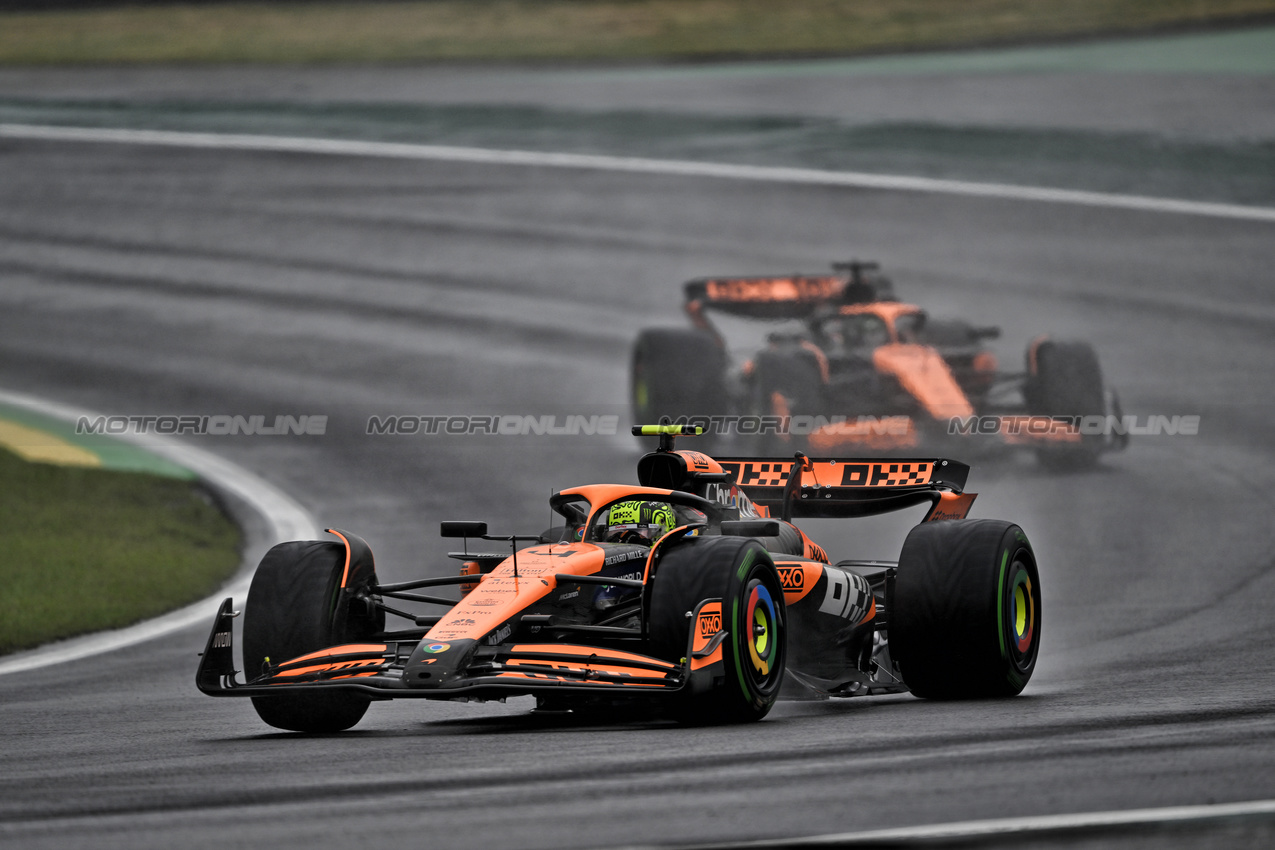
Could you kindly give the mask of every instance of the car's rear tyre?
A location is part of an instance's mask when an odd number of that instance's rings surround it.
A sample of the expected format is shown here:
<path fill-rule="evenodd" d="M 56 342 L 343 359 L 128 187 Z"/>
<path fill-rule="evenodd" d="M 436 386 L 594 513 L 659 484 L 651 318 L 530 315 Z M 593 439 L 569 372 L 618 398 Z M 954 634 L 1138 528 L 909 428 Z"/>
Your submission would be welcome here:
<path fill-rule="evenodd" d="M 951 520 L 921 524 L 912 529 L 905 541 L 887 605 L 889 650 L 909 690 L 917 696 L 939 699 L 1005 698 L 1022 692 L 1034 671 L 1040 645 L 1042 616 L 1040 582 L 1034 554 L 1025 534 L 1016 524 L 998 520 Z"/>
<path fill-rule="evenodd" d="M 799 349 L 786 351 L 760 351 L 754 359 L 753 378 L 754 411 L 759 416 L 791 417 L 797 415 L 812 416 L 830 414 L 824 409 L 823 398 L 824 383 L 820 367 L 812 354 Z M 804 435 L 778 434 L 769 430 L 761 436 L 761 451 L 766 453 L 787 452 L 805 449 L 807 442 Z"/>
<path fill-rule="evenodd" d="M 680 417 L 705 417 L 727 413 L 728 400 L 725 388 L 726 355 L 717 339 L 703 331 L 675 329 L 647 329 L 640 333 L 633 347 L 630 381 L 632 411 L 636 424 L 658 424 L 663 416 L 675 421 Z"/>
<path fill-rule="evenodd" d="M 1106 414 L 1103 378 L 1096 351 L 1090 344 L 1083 342 L 1066 342 L 1046 339 L 1035 344 L 1028 351 L 1028 377 L 1024 391 L 1029 413 L 1040 416 L 1073 418 Z M 1042 465 L 1055 470 L 1082 469 L 1094 466 L 1103 447 L 1100 436 L 1082 436 L 1080 442 L 1038 449 L 1037 455 Z"/>
<path fill-rule="evenodd" d="M 689 614 L 705 599 L 722 599 L 722 627 L 729 633 L 722 645 L 724 676 L 705 692 L 690 694 L 677 705 L 675 714 L 684 722 L 700 724 L 753 722 L 766 716 L 780 693 L 787 653 L 787 622 L 782 585 L 774 564 L 761 545 L 752 539 L 727 537 L 687 537 L 662 556 L 652 582 L 648 627 L 653 655 L 678 662 L 686 655 L 693 620 Z"/>
<path fill-rule="evenodd" d="M 279 544 L 267 552 L 254 575 L 247 599 L 243 635 L 245 673 L 250 681 L 264 671 L 265 667 L 335 645 L 371 640 L 384 629 L 384 613 L 352 602 L 340 587 L 347 557 L 341 544 L 318 541 L 296 541 Z M 271 726 L 285 730 L 314 733 L 342 731 L 355 725 L 365 713 L 371 699 L 357 692 L 317 689 L 312 693 L 297 693 L 252 697 L 252 702 L 261 719 Z M 374 572 L 366 571 L 360 578 L 363 583 L 375 583 Z"/>

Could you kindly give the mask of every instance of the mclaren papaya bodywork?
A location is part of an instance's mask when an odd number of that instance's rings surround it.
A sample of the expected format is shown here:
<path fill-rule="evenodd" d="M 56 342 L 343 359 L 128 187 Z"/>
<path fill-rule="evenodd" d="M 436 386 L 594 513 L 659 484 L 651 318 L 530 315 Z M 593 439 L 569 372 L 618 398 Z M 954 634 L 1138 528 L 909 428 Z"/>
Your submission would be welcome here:
<path fill-rule="evenodd" d="M 535 537 L 489 536 L 483 522 L 443 523 L 443 536 L 465 538 L 458 573 L 393 584 L 379 583 L 370 546 L 356 535 L 333 529 L 339 544 L 280 544 L 262 561 L 247 604 L 242 665 L 236 662 L 233 600 L 219 609 L 196 675 L 198 688 L 211 696 L 250 696 L 267 722 L 302 731 L 345 728 L 361 709 L 339 721 L 306 723 L 316 695 L 331 693 L 365 707 L 368 700 L 399 698 L 483 700 L 533 694 L 543 707 L 570 707 L 641 701 L 685 715 L 706 704 L 725 719 L 757 719 L 770 709 L 782 684 L 822 695 L 844 696 L 909 690 L 889 652 L 888 623 L 895 563 L 832 559 L 793 521 L 805 517 L 857 517 L 914 506 L 925 507 L 923 524 L 965 518 L 975 496 L 964 491 L 968 466 L 942 457 L 893 460 L 841 458 L 719 458 L 673 447 L 673 435 L 697 430 L 657 425 L 642 432 L 660 435 L 661 447 L 638 461 L 638 484 L 593 484 L 557 492 L 550 503 L 562 523 Z M 667 506 L 677 517 L 677 526 L 650 543 L 608 540 L 606 519 L 613 505 L 636 501 Z M 292 586 L 315 581 L 314 610 L 298 612 Z M 288 634 L 312 628 L 311 646 L 295 642 L 276 626 L 285 619 Z M 332 551 L 329 561 L 298 561 L 301 545 L 307 553 Z M 420 594 L 421 589 L 458 588 L 459 598 Z M 475 540 L 503 544 L 505 551 L 473 551 Z M 403 605 L 431 608 L 442 613 L 405 612 Z M 407 621 L 401 628 L 387 628 L 386 616 Z"/>
<path fill-rule="evenodd" d="M 1044 459 L 1083 465 L 1127 442 L 1125 434 L 1106 429 L 1107 416 L 1120 417 L 1118 398 L 1104 383 L 1096 355 L 1088 344 L 1037 336 L 1027 348 L 1023 371 L 1003 371 L 987 341 L 999 336 L 1000 328 L 932 318 L 919 306 L 896 300 L 889 280 L 877 273 L 875 263 L 840 264 L 833 275 L 697 279 L 685 284 L 685 310 L 693 328 L 644 330 L 633 347 L 632 398 L 636 419 L 697 425 L 769 451 L 801 449 L 815 454 L 854 451 L 909 453 L 959 442 L 965 451 L 1011 447 L 1037 449 Z M 744 320 L 748 326 L 768 325 L 763 348 L 746 331 L 729 336 L 713 320 L 714 316 Z M 686 369 L 670 368 L 676 362 L 695 364 Z"/>

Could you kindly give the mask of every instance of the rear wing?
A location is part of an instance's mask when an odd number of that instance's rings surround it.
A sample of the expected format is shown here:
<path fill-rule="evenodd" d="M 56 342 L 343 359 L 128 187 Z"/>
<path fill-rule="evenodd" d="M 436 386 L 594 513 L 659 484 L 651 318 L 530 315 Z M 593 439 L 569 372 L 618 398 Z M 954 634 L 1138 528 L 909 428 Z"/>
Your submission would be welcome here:
<path fill-rule="evenodd" d="M 797 319 L 809 317 L 819 306 L 843 302 L 848 281 L 842 276 L 791 276 L 782 277 L 717 278 L 692 280 L 684 285 L 687 309 L 691 311 L 710 310 L 747 318 L 764 319 Z"/>
<path fill-rule="evenodd" d="M 854 261 L 833 264 L 834 275 L 808 275 L 713 278 L 696 279 L 685 284 L 686 309 L 693 317 L 707 309 L 741 317 L 761 319 L 798 319 L 810 317 L 819 306 L 870 302 L 878 300 L 893 300 L 893 289 L 889 279 L 877 273 L 878 263 Z"/>
<path fill-rule="evenodd" d="M 732 478 L 736 486 L 758 506 L 766 508 L 770 515 L 782 518 L 821 517 L 842 518 L 874 515 L 928 503 L 932 506 L 927 519 L 935 515 L 941 503 L 961 502 L 967 511 L 974 494 L 963 494 L 970 467 L 957 461 L 939 458 L 901 459 L 827 458 L 762 458 L 718 457 L 717 461 Z"/>

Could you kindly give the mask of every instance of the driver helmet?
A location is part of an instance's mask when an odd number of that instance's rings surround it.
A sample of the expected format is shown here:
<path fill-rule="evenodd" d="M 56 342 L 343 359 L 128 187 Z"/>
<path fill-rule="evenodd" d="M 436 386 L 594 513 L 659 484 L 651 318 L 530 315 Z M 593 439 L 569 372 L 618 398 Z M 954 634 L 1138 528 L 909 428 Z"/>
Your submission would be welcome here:
<path fill-rule="evenodd" d="M 631 500 L 617 503 L 609 509 L 606 519 L 606 526 L 602 539 L 609 542 L 653 543 L 677 526 L 677 519 L 670 505 L 664 502 Z"/>

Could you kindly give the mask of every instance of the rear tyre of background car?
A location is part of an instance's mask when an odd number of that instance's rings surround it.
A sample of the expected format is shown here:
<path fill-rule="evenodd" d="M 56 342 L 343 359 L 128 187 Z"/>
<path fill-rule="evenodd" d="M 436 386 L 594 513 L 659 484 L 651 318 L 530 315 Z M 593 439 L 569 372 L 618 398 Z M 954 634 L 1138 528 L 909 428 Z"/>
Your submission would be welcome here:
<path fill-rule="evenodd" d="M 1027 353 L 1028 376 L 1024 391 L 1029 413 L 1033 415 L 1055 417 L 1105 416 L 1106 408 L 1102 373 L 1096 352 L 1090 344 L 1083 342 L 1067 342 L 1045 339 L 1032 344 Z M 1092 468 L 1102 450 L 1102 436 L 1086 435 L 1077 443 L 1066 443 L 1039 449 L 1037 453 L 1041 464 L 1056 471 Z"/>
<path fill-rule="evenodd" d="M 809 352 L 799 348 L 794 350 L 767 350 L 758 353 L 753 362 L 753 407 L 756 415 L 766 417 L 771 416 L 784 418 L 796 415 L 811 416 L 831 413 L 823 405 L 824 382 L 818 362 Z M 768 431 L 760 436 L 761 443 L 757 450 L 763 454 L 790 454 L 794 451 L 808 449 L 805 435 L 779 434 Z"/>
<path fill-rule="evenodd" d="M 1007 697 L 1021 693 L 1034 671 L 1041 638 L 1041 593 L 1037 565 L 1028 539 L 1019 526 L 1001 520 L 950 520 L 922 524 L 912 529 L 905 542 L 887 603 L 889 651 L 910 691 L 917 696 L 939 699 L 969 699 Z"/>
<path fill-rule="evenodd" d="M 726 354 L 716 338 L 704 331 L 675 329 L 647 329 L 640 333 L 633 347 L 630 381 L 632 408 L 635 424 L 658 424 L 665 415 L 672 421 L 684 416 L 705 417 L 729 413 L 726 389 Z M 700 440 L 695 448 L 711 451 L 710 440 Z"/>
<path fill-rule="evenodd" d="M 652 580 L 648 626 L 653 655 L 678 663 L 686 654 L 693 621 L 690 615 L 703 600 L 722 599 L 722 628 L 729 633 L 722 645 L 724 676 L 707 692 L 687 695 L 674 712 L 684 722 L 697 724 L 750 722 L 763 718 L 775 703 L 782 683 L 787 649 L 787 623 L 782 585 L 772 559 L 755 539 L 730 537 L 686 537 L 661 557 Z"/>
<path fill-rule="evenodd" d="M 266 665 L 279 663 L 335 645 L 369 641 L 384 630 L 384 613 L 353 601 L 341 588 L 346 556 L 344 545 L 319 541 L 296 541 L 279 544 L 267 552 L 254 575 L 247 599 L 243 635 L 245 673 L 249 681 L 263 673 Z M 293 731 L 314 733 L 343 731 L 355 725 L 364 715 L 371 699 L 357 692 L 314 689 L 314 693 L 297 693 L 252 697 L 252 702 L 261 719 L 273 727 Z M 374 573 L 368 572 L 360 577 L 364 584 L 375 583 Z"/>

